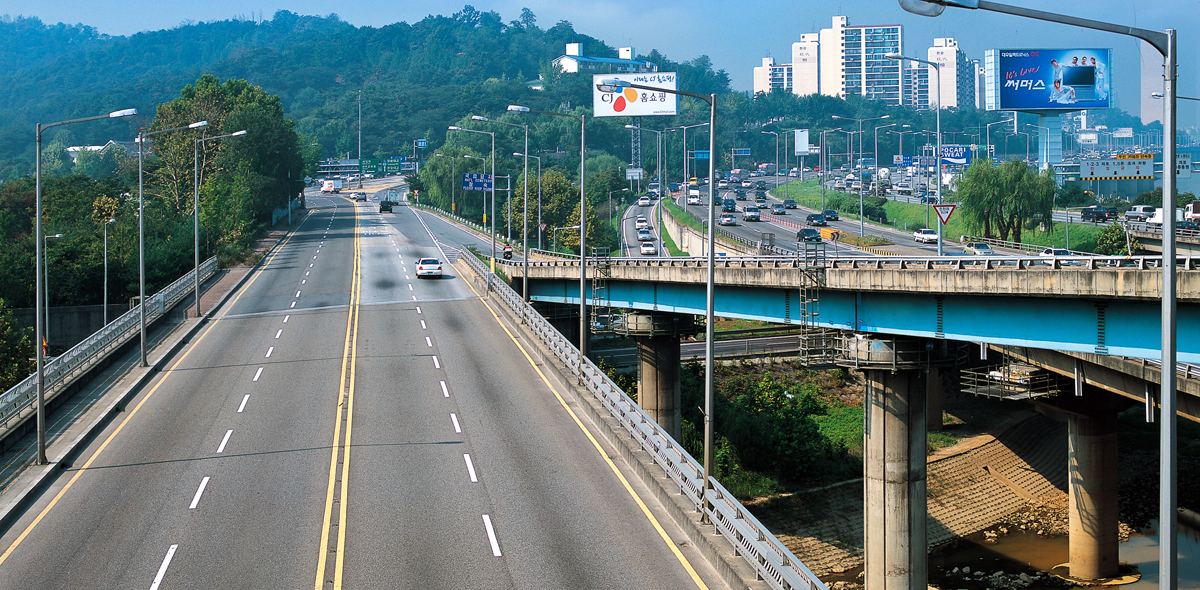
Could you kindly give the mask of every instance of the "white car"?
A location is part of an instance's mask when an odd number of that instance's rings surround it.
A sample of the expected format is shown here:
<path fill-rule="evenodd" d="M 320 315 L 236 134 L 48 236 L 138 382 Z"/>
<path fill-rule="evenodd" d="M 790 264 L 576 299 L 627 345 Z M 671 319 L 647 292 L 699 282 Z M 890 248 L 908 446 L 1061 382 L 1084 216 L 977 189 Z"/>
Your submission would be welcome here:
<path fill-rule="evenodd" d="M 647 207 L 651 205 L 651 199 L 647 196 L 643 196 L 639 198 L 637 205 L 643 207 Z"/>
<path fill-rule="evenodd" d="M 718 181 L 718 188 L 722 188 L 723 189 L 728 187 L 728 181 L 724 179 L 722 179 Z"/>
<path fill-rule="evenodd" d="M 938 236 L 936 230 L 928 228 L 923 228 L 914 232 L 913 236 L 915 241 L 921 243 L 938 243 Z"/>
<path fill-rule="evenodd" d="M 440 277 L 442 274 L 442 264 L 437 258 L 423 258 L 418 261 L 416 274 L 418 278 L 429 276 L 436 276 Z"/>
<path fill-rule="evenodd" d="M 750 180 L 746 180 L 742 182 L 742 187 L 745 188 L 753 188 L 754 186 L 754 182 Z"/>
<path fill-rule="evenodd" d="M 640 230 L 649 229 L 649 223 L 647 219 L 642 216 L 638 216 L 635 221 L 635 229 Z"/>
<path fill-rule="evenodd" d="M 655 243 L 650 241 L 640 243 L 640 255 L 657 255 L 657 247 Z"/>

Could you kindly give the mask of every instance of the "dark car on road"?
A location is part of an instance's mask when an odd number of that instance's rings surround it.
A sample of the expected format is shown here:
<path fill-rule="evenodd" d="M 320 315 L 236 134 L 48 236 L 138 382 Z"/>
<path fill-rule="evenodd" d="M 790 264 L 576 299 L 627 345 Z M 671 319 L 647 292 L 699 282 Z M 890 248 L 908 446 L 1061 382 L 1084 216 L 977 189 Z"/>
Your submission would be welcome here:
<path fill-rule="evenodd" d="M 822 238 L 820 233 L 818 230 L 811 228 L 803 228 L 797 233 L 797 242 L 821 242 Z"/>
<path fill-rule="evenodd" d="M 735 200 L 748 200 L 746 191 L 742 189 L 738 189 L 735 193 Z"/>
<path fill-rule="evenodd" d="M 1109 218 L 1108 210 L 1104 207 L 1093 206 L 1083 208 L 1080 212 L 1080 222 L 1091 222 L 1098 223 L 1107 221 Z"/>
<path fill-rule="evenodd" d="M 818 213 L 808 214 L 805 221 L 806 225 L 813 226 L 827 226 L 826 218 L 822 214 Z"/>
<path fill-rule="evenodd" d="M 835 210 L 827 209 L 822 212 L 822 214 L 827 221 L 836 221 L 840 220 L 839 213 Z"/>
<path fill-rule="evenodd" d="M 380 213 L 387 212 L 393 212 L 393 203 L 389 200 L 384 200 L 380 201 L 379 210 Z"/>
<path fill-rule="evenodd" d="M 797 204 L 794 199 L 784 199 L 783 203 L 786 209 L 797 209 Z"/>

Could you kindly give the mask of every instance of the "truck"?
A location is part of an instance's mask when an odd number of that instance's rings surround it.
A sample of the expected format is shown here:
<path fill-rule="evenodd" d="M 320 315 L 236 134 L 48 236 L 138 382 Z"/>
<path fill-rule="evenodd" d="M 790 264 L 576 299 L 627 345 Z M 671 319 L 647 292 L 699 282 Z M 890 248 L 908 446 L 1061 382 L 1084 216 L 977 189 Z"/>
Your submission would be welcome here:
<path fill-rule="evenodd" d="M 1165 220 L 1166 215 L 1164 208 L 1157 208 L 1154 211 L 1146 221 L 1149 228 L 1161 228 Z M 1184 208 L 1176 208 L 1175 211 L 1176 222 L 1184 221 Z"/>
<path fill-rule="evenodd" d="M 1184 220 L 1196 222 L 1200 223 L 1200 201 L 1187 204 L 1184 208 Z"/>
<path fill-rule="evenodd" d="M 331 193 L 335 194 L 340 192 L 344 185 L 342 179 L 328 179 L 328 180 L 323 181 L 321 192 L 324 193 Z"/>

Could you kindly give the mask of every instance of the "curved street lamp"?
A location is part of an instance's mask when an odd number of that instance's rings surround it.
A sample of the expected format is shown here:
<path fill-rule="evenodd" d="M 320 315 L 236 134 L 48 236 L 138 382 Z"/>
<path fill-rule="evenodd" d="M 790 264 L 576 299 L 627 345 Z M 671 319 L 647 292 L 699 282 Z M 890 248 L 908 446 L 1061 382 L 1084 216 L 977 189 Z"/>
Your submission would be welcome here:
<path fill-rule="evenodd" d="M 34 263 L 35 275 L 35 346 L 37 423 L 37 450 L 35 463 L 39 465 L 47 464 L 45 438 L 44 378 L 44 350 L 41 344 L 45 336 L 45 330 L 48 326 L 42 326 L 42 295 L 44 278 L 40 271 L 43 258 L 42 199 L 41 165 L 42 137 L 44 131 L 53 127 L 111 118 L 124 118 L 138 115 L 138 110 L 134 108 L 114 111 L 106 115 L 100 115 L 46 124 L 36 123 L 35 140 L 36 147 L 35 174 L 35 257 Z"/>
<path fill-rule="evenodd" d="M 528 156 L 524 156 L 524 174 L 523 187 L 524 195 L 522 232 L 523 236 L 522 246 L 523 270 L 523 302 L 529 304 L 528 273 L 528 263 L 529 259 L 528 252 Z M 527 124 L 516 124 L 498 120 L 493 121 L 481 116 L 472 116 L 473 120 L 496 123 L 523 129 L 524 133 L 524 153 L 528 152 L 529 129 Z M 511 228 L 511 191 L 509 191 L 509 223 Z M 508 237 L 511 241 L 511 231 Z"/>
<path fill-rule="evenodd" d="M 537 160 L 538 164 L 538 243 L 537 248 L 542 250 L 542 237 L 543 231 L 542 226 L 541 203 L 542 195 L 542 177 L 541 158 L 540 156 L 523 154 L 514 152 L 513 156 L 533 158 Z"/>
<path fill-rule="evenodd" d="M 896 53 L 889 53 L 885 57 L 889 59 L 911 61 L 928 65 L 935 68 L 939 93 L 936 115 L 937 135 L 937 146 L 935 156 L 935 178 L 937 202 L 942 203 L 942 188 L 941 169 L 942 147 L 941 115 L 940 94 L 942 86 L 940 75 L 940 64 L 933 61 L 903 56 Z M 943 254 L 943 223 L 939 214 L 937 228 L 937 254 L 940 258 Z"/>
<path fill-rule="evenodd" d="M 588 330 L 586 292 L 586 265 L 587 261 L 586 244 L 586 195 L 585 191 L 586 133 L 585 116 L 533 109 L 519 105 L 508 105 L 507 112 L 518 113 L 537 113 L 576 119 L 580 122 L 580 208 L 580 289 L 579 350 L 580 354 L 579 365 L 579 379 L 583 382 L 584 360 L 587 356 L 588 346 Z"/>
<path fill-rule="evenodd" d="M 194 275 L 194 286 L 196 317 L 200 318 L 201 314 L 199 283 L 199 245 L 198 236 L 199 224 L 198 220 L 199 200 L 198 192 L 200 184 L 200 170 L 198 156 L 200 144 L 206 141 L 226 138 L 246 135 L 247 130 L 241 130 L 233 133 L 205 138 L 196 138 L 194 146 L 194 164 L 195 168 L 194 191 L 194 262 L 195 266 Z"/>
<path fill-rule="evenodd" d="M 496 237 L 495 226 L 495 132 L 461 128 L 457 126 L 449 126 L 448 131 L 460 131 L 490 135 L 491 141 L 491 220 L 491 228 L 490 230 L 492 242 L 490 260 L 490 272 L 488 276 L 487 285 L 487 290 L 491 292 L 493 277 L 495 273 Z"/>
<path fill-rule="evenodd" d="M 109 219 L 103 223 L 104 264 L 103 297 L 103 316 L 104 324 L 108 325 L 108 289 L 107 291 L 108 261 L 107 232 L 108 225 L 117 222 L 115 218 Z"/>

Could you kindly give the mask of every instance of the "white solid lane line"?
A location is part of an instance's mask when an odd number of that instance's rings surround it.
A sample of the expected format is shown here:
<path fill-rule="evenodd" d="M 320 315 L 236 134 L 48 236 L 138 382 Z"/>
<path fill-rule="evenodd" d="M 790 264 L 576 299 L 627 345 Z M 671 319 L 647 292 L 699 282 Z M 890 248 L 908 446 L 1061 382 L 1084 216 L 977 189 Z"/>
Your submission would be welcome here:
<path fill-rule="evenodd" d="M 219 446 L 216 452 L 217 454 L 223 453 L 223 451 L 228 442 L 233 430 L 228 430 L 224 436 L 222 441 Z"/>
<path fill-rule="evenodd" d="M 448 390 L 445 381 L 440 381 L 441 388 L 445 398 L 448 398 L 449 396 Z"/>
<path fill-rule="evenodd" d="M 197 508 L 199 502 L 210 478 L 209 476 L 203 477 L 191 503 L 188 510 L 193 510 Z"/>
<path fill-rule="evenodd" d="M 449 413 L 454 427 L 455 433 L 462 433 L 457 417 L 455 413 Z"/>
<path fill-rule="evenodd" d="M 275 339 L 279 339 L 280 336 L 282 332 L 282 329 L 279 329 L 277 332 L 276 336 L 275 334 Z"/>
<path fill-rule="evenodd" d="M 482 516 L 487 534 L 492 548 L 493 555 L 497 557 L 502 556 L 491 520 L 489 515 L 485 514 Z"/>
<path fill-rule="evenodd" d="M 469 454 L 464 454 L 463 456 L 468 470 L 471 482 L 477 483 L 478 481 L 474 467 L 471 459 Z"/>
<path fill-rule="evenodd" d="M 432 347 L 432 343 L 430 337 L 426 336 L 428 337 L 425 337 L 427 343 L 427 347 Z"/>
<path fill-rule="evenodd" d="M 268 351 L 266 353 L 265 358 L 270 358 L 273 352 L 274 348 L 273 346 L 269 347 Z"/>
<path fill-rule="evenodd" d="M 252 381 L 257 382 L 259 379 L 262 373 L 263 369 L 263 367 L 259 367 Z"/>
<path fill-rule="evenodd" d="M 440 364 L 436 355 L 432 356 L 435 367 L 435 369 L 439 369 L 441 368 Z"/>
<path fill-rule="evenodd" d="M 241 413 L 243 412 L 246 405 L 250 396 L 249 394 L 246 394 L 241 402 L 237 411 L 237 413 Z"/>
<path fill-rule="evenodd" d="M 179 544 L 172 544 L 169 548 L 163 561 L 157 573 L 149 590 L 156 590 L 158 589 L 174 555 Z"/>

